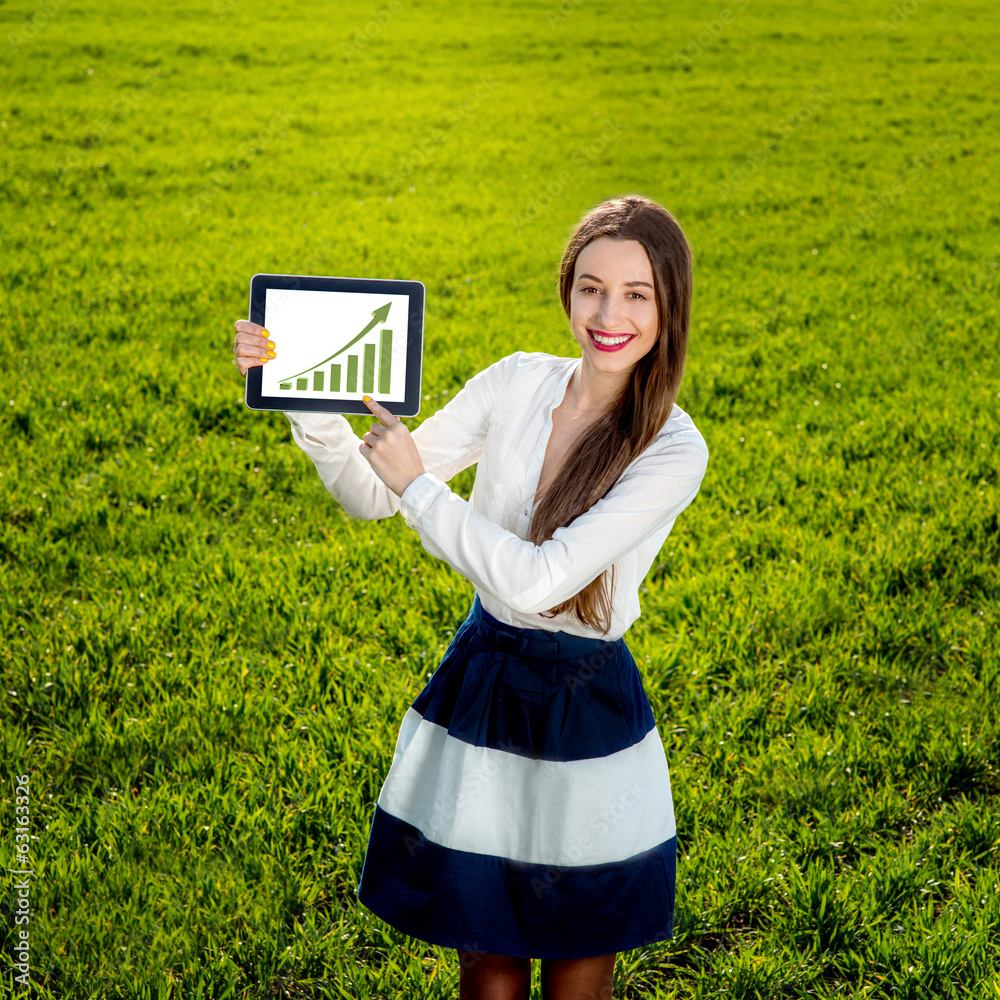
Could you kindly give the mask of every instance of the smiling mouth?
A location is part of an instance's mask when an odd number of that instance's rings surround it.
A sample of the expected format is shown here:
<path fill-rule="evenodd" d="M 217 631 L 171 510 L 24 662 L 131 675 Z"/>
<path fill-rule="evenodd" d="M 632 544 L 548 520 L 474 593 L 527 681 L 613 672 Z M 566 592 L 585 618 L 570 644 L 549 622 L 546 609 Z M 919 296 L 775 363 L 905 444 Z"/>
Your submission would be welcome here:
<path fill-rule="evenodd" d="M 615 350 L 620 348 L 632 340 L 637 335 L 631 334 L 609 334 L 588 329 L 588 333 L 592 341 L 600 348 L 606 350 Z"/>

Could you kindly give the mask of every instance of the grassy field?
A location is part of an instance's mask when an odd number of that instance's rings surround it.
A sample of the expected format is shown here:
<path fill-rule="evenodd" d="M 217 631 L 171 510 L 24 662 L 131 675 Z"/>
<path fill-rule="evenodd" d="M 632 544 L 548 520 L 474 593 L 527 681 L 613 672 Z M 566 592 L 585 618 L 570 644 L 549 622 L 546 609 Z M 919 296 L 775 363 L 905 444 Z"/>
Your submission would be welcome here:
<path fill-rule="evenodd" d="M 1000 998 L 1000 815 L 998 442 L 1000 329 L 997 183 L 1000 14 L 985 0 L 797 5 L 758 0 L 610 7 L 580 0 L 458 9 L 439 0 L 393 0 L 380 6 L 220 0 L 144 6 L 115 0 L 8 0 L 0 4 L 0 329 L 9 352 L 2 365 L 0 488 L 3 859 L 14 870 L 16 776 L 29 775 L 30 923 L 18 925 L 17 876 L 7 872 L 0 923 L 4 984 L 20 994 L 10 962 L 26 928 L 33 995 L 45 998 L 458 997 L 456 953 L 403 936 L 358 905 L 355 894 L 374 805 L 405 709 L 426 681 L 473 598 L 471 584 L 425 552 L 403 520 L 352 522 L 330 498 L 281 414 L 249 412 L 231 356 L 234 319 L 246 315 L 250 276 L 261 271 L 422 279 L 427 287 L 424 405 L 414 427 L 478 370 L 516 349 L 578 354 L 554 290 L 561 247 L 580 215 L 605 197 L 640 191 L 670 208 L 695 249 L 695 297 L 688 369 L 679 400 L 705 435 L 712 457 L 699 498 L 680 518 L 642 590 L 643 616 L 628 636 L 670 759 L 680 840 L 675 939 L 619 956 L 616 997 Z M 452 482 L 467 497 L 473 469 Z"/>

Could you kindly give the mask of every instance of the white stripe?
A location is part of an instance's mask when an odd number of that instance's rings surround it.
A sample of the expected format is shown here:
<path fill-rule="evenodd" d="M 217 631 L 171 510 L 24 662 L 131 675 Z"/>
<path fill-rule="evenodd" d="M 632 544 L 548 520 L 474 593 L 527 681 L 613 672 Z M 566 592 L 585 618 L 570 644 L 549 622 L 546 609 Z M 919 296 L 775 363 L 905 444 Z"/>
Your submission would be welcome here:
<path fill-rule="evenodd" d="M 427 839 L 448 848 L 545 865 L 586 865 L 620 861 L 660 845 L 676 834 L 668 766 L 660 736 L 655 726 L 640 743 L 606 756 L 565 762 L 532 759 L 502 750 L 472 746 L 450 735 L 446 728 L 427 721 L 411 706 L 402 720 L 390 770 L 377 801 L 390 814 L 418 828 Z"/>

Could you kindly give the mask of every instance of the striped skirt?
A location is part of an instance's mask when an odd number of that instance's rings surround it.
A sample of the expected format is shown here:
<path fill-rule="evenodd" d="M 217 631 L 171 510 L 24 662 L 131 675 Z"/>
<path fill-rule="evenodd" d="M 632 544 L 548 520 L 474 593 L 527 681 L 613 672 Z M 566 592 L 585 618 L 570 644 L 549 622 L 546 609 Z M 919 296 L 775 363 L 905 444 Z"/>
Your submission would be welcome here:
<path fill-rule="evenodd" d="M 409 936 L 446 947 L 528 958 L 580 958 L 628 950 L 672 937 L 676 857 L 675 825 L 667 758 L 635 663 L 622 638 L 612 642 L 543 630 L 522 629 L 499 622 L 483 609 L 477 594 L 470 613 L 451 642 L 439 667 L 403 717 L 389 773 L 378 796 L 358 892 L 361 904 Z"/>

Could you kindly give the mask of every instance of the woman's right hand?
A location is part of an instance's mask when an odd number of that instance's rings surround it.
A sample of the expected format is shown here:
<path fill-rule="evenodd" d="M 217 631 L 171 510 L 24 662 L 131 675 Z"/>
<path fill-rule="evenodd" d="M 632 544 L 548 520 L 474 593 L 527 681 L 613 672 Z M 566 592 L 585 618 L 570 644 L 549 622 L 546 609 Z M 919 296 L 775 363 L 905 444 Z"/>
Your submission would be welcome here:
<path fill-rule="evenodd" d="M 241 376 L 245 377 L 249 368 L 262 365 L 275 357 L 275 345 L 266 329 L 259 325 L 246 320 L 239 320 L 234 323 L 236 334 L 233 347 L 236 363 Z"/>

